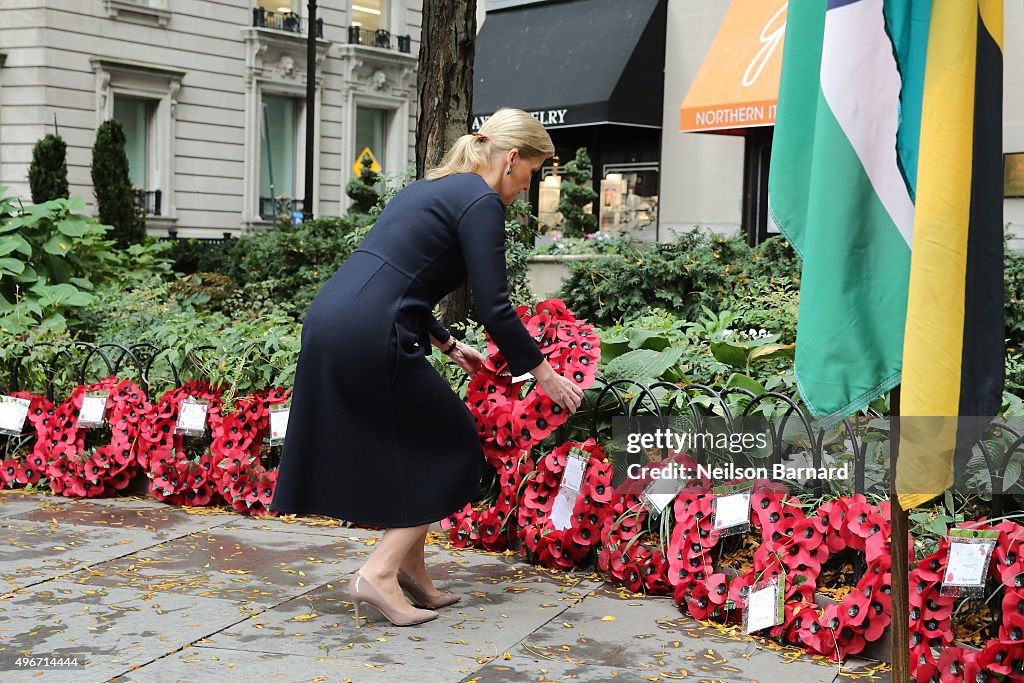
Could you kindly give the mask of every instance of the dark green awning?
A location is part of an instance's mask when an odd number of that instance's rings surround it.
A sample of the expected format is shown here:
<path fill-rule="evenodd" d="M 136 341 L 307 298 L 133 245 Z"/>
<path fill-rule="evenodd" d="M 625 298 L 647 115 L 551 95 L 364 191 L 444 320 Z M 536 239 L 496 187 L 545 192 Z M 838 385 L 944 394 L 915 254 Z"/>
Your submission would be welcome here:
<path fill-rule="evenodd" d="M 574 0 L 526 5 L 488 13 L 477 38 L 474 80 L 474 130 L 494 111 L 506 105 L 533 112 L 546 127 L 553 128 L 607 123 L 661 128 L 662 120 L 666 11 L 666 0 Z"/>

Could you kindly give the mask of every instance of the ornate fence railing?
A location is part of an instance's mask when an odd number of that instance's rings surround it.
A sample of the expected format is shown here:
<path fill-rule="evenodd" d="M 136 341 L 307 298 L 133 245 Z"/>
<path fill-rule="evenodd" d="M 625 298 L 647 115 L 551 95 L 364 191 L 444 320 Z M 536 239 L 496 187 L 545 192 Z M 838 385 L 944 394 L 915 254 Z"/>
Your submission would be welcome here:
<path fill-rule="evenodd" d="M 766 435 L 767 447 L 734 455 L 747 464 L 760 464 L 769 467 L 797 459 L 809 467 L 820 468 L 839 462 L 849 462 L 850 477 L 841 484 L 842 490 L 830 489 L 828 482 L 818 478 L 803 486 L 812 495 L 867 493 L 885 494 L 888 489 L 888 418 L 873 410 L 851 416 L 834 426 L 823 428 L 796 400 L 776 391 L 756 395 L 743 388 L 718 389 L 698 382 L 681 386 L 663 381 L 645 384 L 631 378 L 607 379 L 599 377 L 585 395 L 580 410 L 554 433 L 555 440 L 594 438 L 611 450 L 614 459 L 623 432 L 682 420 L 694 430 L 716 421 L 715 429 L 733 432 L 756 430 Z M 145 343 L 130 345 L 77 342 L 65 345 L 40 342 L 0 371 L 0 393 L 42 390 L 52 402 L 62 392 L 113 375 L 133 381 L 152 399 L 161 385 L 182 386 L 183 370 L 168 359 L 171 348 Z M 990 422 L 972 447 L 972 471 L 982 499 L 990 499 L 992 515 L 1003 515 L 1009 493 L 1019 493 L 1024 500 L 1024 489 L 1018 481 L 1024 457 L 1024 427 L 1006 418 Z M 710 464 L 722 453 L 698 446 L 686 453 L 697 463 Z M 645 456 L 665 460 L 670 454 L 664 448 L 660 454 L 648 452 Z M 455 390 L 465 394 L 466 377 Z M 523 389 L 532 389 L 532 380 Z"/>

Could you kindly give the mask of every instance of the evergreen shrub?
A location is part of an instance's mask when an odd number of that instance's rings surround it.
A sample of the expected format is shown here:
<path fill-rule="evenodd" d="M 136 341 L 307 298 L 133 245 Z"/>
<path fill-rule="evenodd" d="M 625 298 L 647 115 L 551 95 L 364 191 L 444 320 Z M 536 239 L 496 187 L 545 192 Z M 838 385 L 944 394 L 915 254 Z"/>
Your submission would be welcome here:
<path fill-rule="evenodd" d="M 35 144 L 29 169 L 29 181 L 32 200 L 33 204 L 40 204 L 53 199 L 69 199 L 69 189 L 66 160 L 66 144 L 60 136 L 55 134 L 48 134 Z"/>
<path fill-rule="evenodd" d="M 98 218 L 100 222 L 113 227 L 112 235 L 119 247 L 126 247 L 132 244 L 141 244 L 145 237 L 145 225 L 144 218 L 136 206 L 129 176 L 129 167 L 125 149 L 126 138 L 122 126 L 114 119 L 102 123 L 98 128 L 92 152 L 91 175 L 97 202 Z"/>

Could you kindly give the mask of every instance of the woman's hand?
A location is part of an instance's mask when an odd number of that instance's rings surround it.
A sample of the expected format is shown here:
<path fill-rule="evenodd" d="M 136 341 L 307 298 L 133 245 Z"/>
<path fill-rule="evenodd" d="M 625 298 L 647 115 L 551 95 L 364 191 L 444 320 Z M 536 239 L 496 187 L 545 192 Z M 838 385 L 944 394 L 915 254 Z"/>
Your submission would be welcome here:
<path fill-rule="evenodd" d="M 475 349 L 461 342 L 457 342 L 456 346 L 448 356 L 453 361 L 472 378 L 480 372 L 486 359 L 484 355 Z"/>
<path fill-rule="evenodd" d="M 583 389 L 570 380 L 554 372 L 554 371 L 546 361 L 532 372 L 544 393 L 556 403 L 572 413 L 576 412 L 582 403 Z"/>

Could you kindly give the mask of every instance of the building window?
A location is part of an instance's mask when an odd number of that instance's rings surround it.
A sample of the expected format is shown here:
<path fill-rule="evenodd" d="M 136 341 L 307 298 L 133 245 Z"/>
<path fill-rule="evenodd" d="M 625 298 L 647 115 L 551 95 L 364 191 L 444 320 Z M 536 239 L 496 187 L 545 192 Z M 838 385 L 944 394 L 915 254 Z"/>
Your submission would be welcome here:
<path fill-rule="evenodd" d="M 129 176 L 136 202 L 146 215 L 161 216 L 162 193 L 160 189 L 149 186 L 159 177 L 154 146 L 157 136 L 155 132 L 155 113 L 158 107 L 158 101 L 139 98 L 114 95 L 113 118 L 121 124 L 125 135 L 125 151 L 129 166 Z"/>
<path fill-rule="evenodd" d="M 292 210 L 301 210 L 301 202 L 296 202 L 296 164 L 298 125 L 300 105 L 296 99 L 284 96 L 265 94 L 262 99 L 262 126 L 260 162 L 260 200 L 259 213 L 261 218 L 271 220 L 282 214 L 290 216 Z"/>
<path fill-rule="evenodd" d="M 352 26 L 360 28 L 366 31 L 389 30 L 389 0 L 354 0 L 352 4 Z"/>
<path fill-rule="evenodd" d="M 357 107 L 356 114 L 356 126 L 354 154 L 357 161 L 361 158 L 364 150 L 368 149 L 377 161 L 383 167 L 386 156 L 386 136 L 388 112 L 381 109 Z"/>
<path fill-rule="evenodd" d="M 298 34 L 306 34 L 308 28 L 307 23 L 301 12 L 304 3 L 299 0 L 258 0 L 253 10 L 253 27 L 273 29 Z M 323 38 L 323 20 L 318 18 L 316 32 L 319 38 Z"/>
<path fill-rule="evenodd" d="M 268 12 L 279 13 L 291 13 L 298 14 L 301 8 L 301 4 L 300 0 L 257 0 L 256 6 Z"/>
<path fill-rule="evenodd" d="M 185 72 L 168 69 L 155 65 L 104 58 L 91 58 L 91 63 L 96 74 L 97 126 L 106 120 L 115 119 L 122 125 L 125 133 L 130 179 L 136 190 L 136 201 L 149 218 L 157 219 L 150 226 L 166 227 L 176 219 L 174 191 L 174 147 L 177 98 Z"/>
<path fill-rule="evenodd" d="M 125 135 L 125 151 L 128 159 L 130 182 L 138 189 L 148 189 L 147 177 L 150 158 L 149 144 L 152 137 L 150 131 L 153 108 L 150 101 L 128 97 L 114 96 L 114 117 L 123 127 Z"/>
<path fill-rule="evenodd" d="M 104 0 L 107 16 L 112 18 L 163 26 L 167 25 L 170 19 L 169 0 Z"/>

